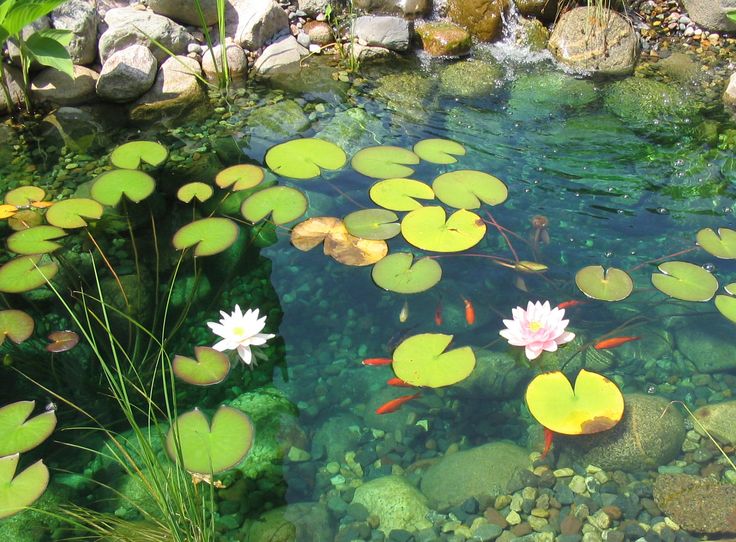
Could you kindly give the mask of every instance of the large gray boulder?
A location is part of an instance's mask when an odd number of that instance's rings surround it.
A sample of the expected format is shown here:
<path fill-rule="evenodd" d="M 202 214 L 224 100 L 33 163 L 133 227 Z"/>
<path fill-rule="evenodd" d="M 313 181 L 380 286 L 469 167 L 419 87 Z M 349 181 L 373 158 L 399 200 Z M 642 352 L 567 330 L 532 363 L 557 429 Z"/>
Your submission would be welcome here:
<path fill-rule="evenodd" d="M 99 18 L 96 10 L 93 4 L 87 0 L 67 0 L 52 12 L 50 17 L 53 28 L 68 30 L 74 34 L 70 43 L 66 48 L 75 64 L 84 65 L 93 63 L 97 55 L 97 33 Z"/>
<path fill-rule="evenodd" d="M 143 95 L 154 83 L 157 67 L 156 59 L 149 49 L 143 45 L 135 44 L 120 51 L 113 53 L 104 64 L 96 86 L 97 93 L 101 98 L 115 102 L 129 102 Z"/>
<path fill-rule="evenodd" d="M 699 424 L 694 424 L 694 429 L 703 436 L 706 436 L 706 431 L 716 440 L 722 444 L 732 446 L 736 445 L 736 415 L 736 402 L 735 400 L 703 406 L 694 411 L 694 417 L 698 420 Z"/>
<path fill-rule="evenodd" d="M 410 37 L 410 31 L 409 22 L 402 17 L 388 16 L 363 16 L 357 18 L 354 24 L 353 31 L 359 42 L 365 45 L 383 47 L 390 50 L 397 51 L 406 51 L 409 49 Z"/>
<path fill-rule="evenodd" d="M 736 23 L 726 16 L 727 12 L 736 10 L 736 0 L 682 0 L 682 3 L 690 19 L 699 25 L 707 29 L 717 31 L 732 31 L 736 30 Z"/>
<path fill-rule="evenodd" d="M 147 6 L 157 14 L 168 17 L 179 23 L 201 27 L 201 20 L 196 9 L 195 10 L 193 0 L 147 0 Z M 216 0 L 199 0 L 207 27 L 217 23 L 217 5 Z"/>
<path fill-rule="evenodd" d="M 314 18 L 320 13 L 324 13 L 327 7 L 331 2 L 328 0 L 298 0 L 298 6 L 299 10 L 304 11 L 308 17 Z"/>
<path fill-rule="evenodd" d="M 228 0 L 226 15 L 226 32 L 228 36 L 232 36 L 235 42 L 245 49 L 256 50 L 261 47 L 269 40 L 282 31 L 289 28 L 288 16 L 278 3 L 273 0 Z"/>
<path fill-rule="evenodd" d="M 60 71 L 52 68 L 44 69 L 33 78 L 31 85 L 31 94 L 34 102 L 43 102 L 56 105 L 69 106 L 84 104 L 96 99 L 96 84 L 99 76 L 97 72 L 84 66 L 75 65 L 73 69 L 74 77 L 72 78 Z"/>
<path fill-rule="evenodd" d="M 244 79 L 247 75 L 248 65 L 247 57 L 243 49 L 235 43 L 230 42 L 226 44 L 227 66 L 231 77 L 234 82 Z M 218 73 L 222 72 L 222 45 L 216 45 L 211 52 L 207 50 L 202 57 L 202 69 L 206 78 L 210 81 L 216 81 L 218 77 Z"/>
<path fill-rule="evenodd" d="M 381 519 L 379 528 L 387 537 L 393 529 L 400 529 L 410 531 L 416 531 L 431 527 L 431 523 L 426 517 L 429 512 L 426 499 L 419 491 L 401 476 L 392 475 L 375 479 L 357 488 L 352 502 L 363 505 L 369 512 Z"/>
<path fill-rule="evenodd" d="M 430 0 L 354 0 L 354 5 L 360 9 L 372 13 L 379 13 L 383 14 L 394 13 L 412 17 L 422 15 L 428 12 L 431 6 Z"/>
<path fill-rule="evenodd" d="M 732 333 L 732 324 L 718 315 L 711 317 L 707 317 L 707 326 L 697 328 L 693 326 L 684 324 L 678 327 L 675 334 L 677 350 L 688 360 L 693 363 L 696 370 L 701 373 L 711 373 L 728 372 L 736 369 L 736 347 L 730 338 Z"/>
<path fill-rule="evenodd" d="M 269 77 L 278 75 L 294 73 L 300 71 L 300 62 L 302 57 L 308 55 L 308 50 L 299 44 L 293 36 L 289 35 L 282 38 L 265 48 L 263 52 L 256 61 L 254 66 L 254 70 L 256 74 L 262 77 Z"/>

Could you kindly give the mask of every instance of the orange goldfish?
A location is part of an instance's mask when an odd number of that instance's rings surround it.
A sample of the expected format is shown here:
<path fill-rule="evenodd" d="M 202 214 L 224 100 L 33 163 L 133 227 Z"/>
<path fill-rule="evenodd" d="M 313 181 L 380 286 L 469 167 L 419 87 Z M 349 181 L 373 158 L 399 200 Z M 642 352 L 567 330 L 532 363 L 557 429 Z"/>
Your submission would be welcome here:
<path fill-rule="evenodd" d="M 546 456 L 549 451 L 550 451 L 554 436 L 554 432 L 544 426 L 544 448 L 541 457 L 542 461 Z"/>
<path fill-rule="evenodd" d="M 616 337 L 603 340 L 598 342 L 594 345 L 594 349 L 598 350 L 605 349 L 614 348 L 631 341 L 639 340 L 641 338 L 638 336 L 623 336 L 621 337 Z"/>
<path fill-rule="evenodd" d="M 435 311 L 434 317 L 434 321 L 436 326 L 441 326 L 443 322 L 442 311 L 442 305 L 438 304 Z"/>
<path fill-rule="evenodd" d="M 367 358 L 362 361 L 362 365 L 371 366 L 375 366 L 388 365 L 392 363 L 394 359 L 388 358 Z"/>
<path fill-rule="evenodd" d="M 475 313 L 474 308 L 472 303 L 469 299 L 463 298 L 465 309 L 465 317 L 467 325 L 473 325 L 475 321 Z"/>
<path fill-rule="evenodd" d="M 389 401 L 382 405 L 376 410 L 376 414 L 383 414 L 395 412 L 397 410 L 405 403 L 420 396 L 420 393 L 414 393 L 416 394 L 402 396 L 395 399 Z"/>
<path fill-rule="evenodd" d="M 561 309 L 565 309 L 575 307 L 586 303 L 586 301 L 580 300 L 569 300 L 559 303 L 556 307 L 556 308 Z"/>
<path fill-rule="evenodd" d="M 386 381 L 389 386 L 402 387 L 413 387 L 412 385 L 408 383 L 397 377 L 393 377 Z"/>

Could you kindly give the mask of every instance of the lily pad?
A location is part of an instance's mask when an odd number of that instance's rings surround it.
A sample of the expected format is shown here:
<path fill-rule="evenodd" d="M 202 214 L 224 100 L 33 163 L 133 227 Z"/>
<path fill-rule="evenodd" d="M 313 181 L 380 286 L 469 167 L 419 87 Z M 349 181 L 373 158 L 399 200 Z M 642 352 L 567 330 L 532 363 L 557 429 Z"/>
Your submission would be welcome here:
<path fill-rule="evenodd" d="M 176 249 L 181 250 L 195 246 L 194 256 L 210 256 L 219 253 L 227 249 L 236 241 L 239 231 L 238 225 L 230 219 L 219 217 L 209 217 L 192 222 L 180 228 L 173 237 L 173 244 Z"/>
<path fill-rule="evenodd" d="M 31 203 L 39 201 L 44 198 L 46 193 L 42 188 L 34 186 L 21 186 L 10 191 L 5 195 L 4 200 L 5 204 L 12 205 L 16 207 L 25 207 L 31 205 Z"/>
<path fill-rule="evenodd" d="M 423 250 L 439 252 L 459 252 L 473 247 L 485 236 L 486 226 L 482 219 L 475 213 L 462 209 L 455 212 L 447 219 L 444 208 L 437 206 L 429 206 L 414 210 L 407 214 L 402 221 L 401 230 L 404 237 L 411 244 Z"/>
<path fill-rule="evenodd" d="M 30 256 L 21 256 L 5 263 L 0 269 L 0 292 L 11 293 L 20 293 L 32 290 L 41 286 L 45 285 L 47 280 L 51 280 L 55 276 L 58 271 L 58 266 L 55 262 L 51 261 L 47 263 L 40 263 L 42 255 L 34 255 Z"/>
<path fill-rule="evenodd" d="M 533 379 L 527 387 L 526 402 L 531 414 L 539 423 L 553 432 L 569 435 L 591 434 L 607 430 L 613 427 L 620 421 L 624 411 L 623 395 L 615 383 L 602 375 L 582 369 L 576 378 L 574 390 L 564 373 L 558 371 L 540 374 Z"/>
<path fill-rule="evenodd" d="M 49 479 L 49 470 L 40 460 L 30 466 L 15 477 L 20 454 L 16 453 L 5 457 L 0 457 L 0 519 L 8 517 L 22 511 L 35 502 L 44 492 L 48 485 Z"/>
<path fill-rule="evenodd" d="M 308 203 L 306 196 L 300 191 L 292 187 L 280 186 L 275 186 L 257 192 L 248 197 L 241 206 L 241 213 L 246 220 L 255 223 L 270 215 L 274 224 L 279 225 L 293 221 L 303 216 L 307 209 Z"/>
<path fill-rule="evenodd" d="M 439 164 L 451 164 L 457 162 L 456 156 L 462 156 L 466 154 L 464 146 L 452 140 L 437 138 L 431 138 L 420 141 L 414 145 L 413 150 L 422 160 L 432 163 Z"/>
<path fill-rule="evenodd" d="M 265 156 L 265 162 L 271 171 L 282 176 L 297 179 L 310 179 L 321 175 L 321 169 L 336 170 L 344 166 L 347 160 L 345 152 L 338 146 L 331 142 L 315 138 L 303 138 L 289 141 L 277 145 L 269 149 Z"/>
<path fill-rule="evenodd" d="M 131 141 L 116 148 L 112 153 L 110 157 L 111 163 L 119 168 L 130 169 L 139 169 L 141 162 L 144 162 L 154 167 L 161 165 L 168 158 L 168 150 L 162 144 L 150 141 Z"/>
<path fill-rule="evenodd" d="M 371 198 L 377 205 L 395 211 L 410 211 L 424 206 L 416 199 L 423 199 L 430 200 L 435 198 L 435 194 L 430 186 L 422 182 L 416 180 L 403 178 L 394 178 L 380 181 L 374 184 L 371 188 L 369 194 Z"/>
<path fill-rule="evenodd" d="M 130 200 L 137 203 L 150 196 L 155 189 L 155 181 L 151 176 L 142 171 L 131 169 L 119 169 L 106 172 L 97 177 L 91 187 L 90 194 L 94 199 L 104 205 L 113 206 L 118 204 L 124 195 Z"/>
<path fill-rule="evenodd" d="M 519 260 L 514 265 L 514 269 L 519 272 L 531 274 L 542 273 L 549 269 L 547 265 L 538 262 L 523 260 Z"/>
<path fill-rule="evenodd" d="M 66 236 L 66 231 L 54 226 L 46 225 L 41 225 L 35 227 L 19 231 L 9 236 L 7 240 L 8 250 L 22 255 L 43 254 L 52 252 L 62 246 L 58 243 L 51 241 Z"/>
<path fill-rule="evenodd" d="M 173 360 L 172 367 L 174 374 L 182 380 L 193 385 L 206 386 L 216 384 L 221 382 L 225 379 L 229 372 L 231 367 L 228 357 L 223 353 L 212 348 L 199 346 L 194 348 L 195 355 L 195 359 L 179 355 L 176 355 Z"/>
<path fill-rule="evenodd" d="M 697 244 L 714 256 L 723 259 L 736 259 L 736 231 L 726 228 L 719 228 L 717 233 L 709 227 L 698 231 L 696 236 Z"/>
<path fill-rule="evenodd" d="M 68 351 L 75 347 L 78 343 L 80 338 L 76 332 L 69 330 L 60 330 L 51 332 L 48 336 L 48 338 L 51 342 L 46 345 L 46 350 L 53 353 L 60 353 Z"/>
<path fill-rule="evenodd" d="M 339 262 L 346 265 L 359 266 L 371 265 L 381 260 L 388 253 L 388 247 L 385 241 L 363 239 L 350 235 L 340 219 L 333 217 L 313 217 L 299 224 L 293 228 L 291 236 L 292 244 L 300 250 L 307 251 L 324 242 L 324 253 L 332 257 Z"/>
<path fill-rule="evenodd" d="M 205 202 L 213 195 L 214 189 L 209 185 L 202 182 L 190 182 L 180 187 L 177 192 L 177 198 L 184 203 L 188 203 L 195 199 L 200 202 Z"/>
<path fill-rule="evenodd" d="M 383 240 L 392 238 L 399 234 L 401 227 L 398 221 L 398 217 L 394 212 L 383 209 L 364 209 L 348 214 L 343 220 L 344 224 L 348 232 L 352 235 L 365 239 Z"/>
<path fill-rule="evenodd" d="M 470 375 L 475 367 L 476 359 L 472 349 L 466 346 L 449 351 L 445 351 L 452 340 L 453 335 L 427 333 L 412 336 L 404 340 L 396 349 L 393 354 L 393 369 L 398 378 L 410 385 L 437 388 L 451 385 L 460 382 Z"/>
<path fill-rule="evenodd" d="M 87 220 L 96 220 L 102 217 L 103 211 L 102 205 L 93 199 L 81 198 L 73 198 L 58 202 L 46 212 L 46 220 L 51 224 L 58 227 L 67 229 L 84 227 L 88 224 Z"/>
<path fill-rule="evenodd" d="M 9 309 L 0 311 L 0 345 L 2 345 L 6 337 L 15 343 L 20 344 L 31 336 L 34 330 L 35 324 L 33 318 L 25 312 L 20 310 Z"/>
<path fill-rule="evenodd" d="M 599 265 L 595 265 L 582 268 L 576 273 L 575 280 L 576 284 L 581 291 L 587 296 L 594 299 L 606 301 L 617 301 L 622 300 L 629 296 L 633 290 L 633 281 L 629 275 L 624 271 L 613 267 L 606 269 Z"/>
<path fill-rule="evenodd" d="M 351 163 L 353 169 L 362 174 L 369 177 L 384 179 L 409 177 L 415 170 L 407 166 L 419 164 L 420 158 L 413 152 L 404 148 L 393 146 L 374 146 L 365 148 L 357 152 L 353 157 Z"/>
<path fill-rule="evenodd" d="M 56 427 L 56 417 L 54 411 L 46 411 L 32 418 L 28 419 L 33 411 L 35 405 L 35 401 L 20 401 L 3 406 L 0 410 L 0 434 L 2 438 L 0 442 L 0 457 L 23 452 L 33 449 L 47 439 Z"/>
<path fill-rule="evenodd" d="M 717 295 L 715 298 L 715 306 L 720 313 L 731 321 L 736 323 L 736 296 L 736 283 L 731 283 L 724 287 L 724 288 L 728 295 Z"/>
<path fill-rule="evenodd" d="M 249 417 L 242 411 L 222 405 L 213 416 L 211 426 L 203 413 L 197 408 L 178 417 L 172 429 L 168 433 L 166 439 L 166 449 L 169 456 L 176 462 L 182 461 L 183 466 L 188 472 L 204 474 L 215 474 L 228 469 L 239 463 L 248 453 L 253 443 L 254 435 L 254 427 Z M 180 447 L 176 446 L 178 440 Z"/>
<path fill-rule="evenodd" d="M 432 188 L 438 199 L 450 206 L 462 209 L 477 209 L 484 203 L 491 205 L 497 205 L 505 201 L 509 195 L 506 185 L 496 177 L 480 171 L 472 170 L 458 170 L 443 174 L 434 179 Z"/>
<path fill-rule="evenodd" d="M 0 221 L 11 217 L 18 212 L 18 208 L 14 205 L 8 204 L 2 204 L 0 207 Z"/>
<path fill-rule="evenodd" d="M 681 300 L 703 302 L 710 300 L 718 289 L 718 281 L 709 271 L 695 264 L 679 261 L 661 263 L 658 268 L 661 273 L 653 273 L 651 279 L 654 287 L 669 296 Z"/>
<path fill-rule="evenodd" d="M 8 224 L 13 231 L 20 231 L 35 227 L 43 223 L 43 215 L 35 210 L 27 209 L 20 210 L 12 216 L 8 218 Z"/>
<path fill-rule="evenodd" d="M 230 187 L 232 191 L 239 191 L 251 188 L 261 183 L 265 177 L 265 173 L 262 167 L 252 164 L 238 164 L 224 169 L 216 175 L 215 182 L 220 188 L 226 188 Z"/>
<path fill-rule="evenodd" d="M 442 272 L 441 266 L 437 261 L 428 257 L 422 258 L 414 262 L 412 253 L 403 252 L 390 254 L 374 265 L 372 272 L 372 278 L 377 285 L 386 290 L 404 294 L 418 293 L 430 289 L 441 280 Z"/>

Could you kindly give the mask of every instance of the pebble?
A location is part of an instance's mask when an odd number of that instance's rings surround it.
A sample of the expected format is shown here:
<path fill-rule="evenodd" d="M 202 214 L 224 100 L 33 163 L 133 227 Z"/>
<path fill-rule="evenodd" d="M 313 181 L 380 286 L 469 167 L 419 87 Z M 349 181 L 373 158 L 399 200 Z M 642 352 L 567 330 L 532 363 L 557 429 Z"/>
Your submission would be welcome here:
<path fill-rule="evenodd" d="M 570 477 L 574 475 L 575 473 L 573 469 L 571 468 L 560 468 L 562 469 L 557 469 L 553 471 L 554 476 L 557 478 Z"/>
<path fill-rule="evenodd" d="M 500 536 L 503 531 L 503 529 L 497 525 L 487 523 L 482 525 L 473 531 L 473 540 L 478 540 L 482 542 L 488 542 L 494 540 Z"/>
<path fill-rule="evenodd" d="M 521 517 L 517 511 L 512 510 L 506 515 L 505 519 L 511 526 L 520 524 L 522 520 Z"/>
<path fill-rule="evenodd" d="M 583 494 L 587 493 L 588 489 L 587 487 L 585 478 L 579 475 L 574 475 L 572 479 L 568 485 L 569 489 L 574 493 L 579 494 Z"/>

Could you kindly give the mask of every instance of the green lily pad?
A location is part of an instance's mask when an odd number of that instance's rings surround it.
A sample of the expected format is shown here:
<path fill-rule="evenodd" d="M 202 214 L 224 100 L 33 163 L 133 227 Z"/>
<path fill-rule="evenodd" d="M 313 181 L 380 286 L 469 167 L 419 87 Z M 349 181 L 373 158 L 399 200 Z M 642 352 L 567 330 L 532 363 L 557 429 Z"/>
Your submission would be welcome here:
<path fill-rule="evenodd" d="M 215 182 L 219 188 L 225 188 L 230 187 L 232 191 L 239 191 L 251 188 L 261 183 L 265 177 L 265 173 L 262 167 L 251 164 L 239 164 L 224 169 L 216 175 Z"/>
<path fill-rule="evenodd" d="M 7 240 L 8 250 L 19 254 L 26 255 L 50 253 L 62 246 L 58 243 L 51 241 L 66 236 L 66 231 L 54 226 L 46 225 L 42 225 L 16 232 L 9 236 Z"/>
<path fill-rule="evenodd" d="M 57 203 L 46 212 L 46 218 L 47 222 L 55 226 L 68 229 L 79 228 L 87 226 L 87 220 L 101 218 L 103 211 L 103 207 L 96 201 L 92 199 L 82 198 L 72 198 Z"/>
<path fill-rule="evenodd" d="M 205 202 L 213 195 L 214 189 L 209 185 L 202 182 L 190 182 L 180 187 L 177 192 L 177 199 L 185 203 L 188 203 L 195 199 L 200 202 Z"/>
<path fill-rule="evenodd" d="M 462 209 L 477 209 L 484 203 L 491 205 L 497 205 L 505 201 L 509 195 L 506 185 L 496 177 L 480 171 L 472 170 L 458 170 L 442 174 L 433 180 L 432 189 L 440 200 L 450 206 Z"/>
<path fill-rule="evenodd" d="M 28 206 L 33 202 L 39 201 L 43 199 L 45 195 L 45 192 L 42 188 L 34 186 L 21 186 L 10 191 L 5 195 L 4 200 L 5 203 L 17 207 L 24 207 Z"/>
<path fill-rule="evenodd" d="M 49 471 L 40 459 L 16 476 L 15 475 L 19 459 L 18 453 L 4 457 L 0 457 L 0 519 L 8 517 L 22 511 L 35 502 L 44 492 L 48 485 L 49 479 Z"/>
<path fill-rule="evenodd" d="M 45 285 L 47 280 L 51 280 L 55 276 L 58 271 L 58 265 L 52 261 L 42 264 L 40 262 L 42 255 L 33 255 L 31 256 L 21 256 L 5 263 L 0 269 L 0 292 L 11 293 L 20 293 L 32 290 L 41 286 Z"/>
<path fill-rule="evenodd" d="M 285 224 L 303 216 L 307 209 L 308 203 L 306 196 L 300 191 L 292 187 L 280 186 L 274 186 L 255 193 L 248 197 L 241 206 L 241 214 L 249 221 L 255 223 L 270 215 L 273 222 L 277 225 Z"/>
<path fill-rule="evenodd" d="M 374 146 L 365 148 L 357 152 L 353 157 L 351 163 L 353 169 L 362 174 L 369 177 L 384 179 L 395 178 L 402 178 L 410 176 L 415 170 L 407 166 L 419 164 L 420 158 L 413 152 L 404 148 L 393 146 Z"/>
<path fill-rule="evenodd" d="M 606 301 L 617 301 L 622 300 L 629 296 L 633 290 L 633 281 L 629 275 L 624 271 L 613 267 L 606 269 L 599 265 L 593 265 L 582 268 L 576 273 L 575 280 L 576 284 L 581 291 L 587 296 L 594 299 Z"/>
<path fill-rule="evenodd" d="M 669 296 L 681 300 L 703 302 L 710 300 L 718 289 L 718 281 L 709 271 L 695 264 L 681 261 L 661 263 L 658 267 L 661 273 L 653 273 L 651 279 L 654 287 Z"/>
<path fill-rule="evenodd" d="M 345 152 L 338 146 L 331 142 L 315 138 L 303 138 L 289 141 L 277 145 L 269 149 L 265 156 L 265 162 L 271 171 L 282 176 L 297 179 L 310 179 L 321 175 L 321 169 L 336 170 L 344 166 L 347 160 Z"/>
<path fill-rule="evenodd" d="M 249 417 L 242 411 L 222 405 L 213 416 L 211 426 L 202 412 L 197 408 L 178 417 L 175 423 L 176 432 L 172 427 L 166 438 L 166 449 L 169 456 L 175 461 L 181 460 L 185 469 L 190 472 L 204 474 L 214 474 L 229 469 L 238 463 L 246 456 L 252 445 L 254 436 L 254 427 Z M 180 446 L 181 459 L 177 451 L 176 440 L 177 436 Z"/>
<path fill-rule="evenodd" d="M 435 195 L 431 187 L 424 183 L 416 180 L 403 178 L 394 178 L 380 181 L 374 184 L 371 188 L 369 194 L 371 198 L 377 205 L 395 211 L 410 211 L 422 207 L 422 204 L 415 200 L 420 199 L 424 199 L 429 200 L 434 199 Z"/>
<path fill-rule="evenodd" d="M 175 375 L 185 382 L 195 385 L 204 386 L 212 385 L 222 382 L 229 373 L 231 366 L 228 357 L 223 353 L 212 348 L 199 346 L 194 348 L 195 355 L 195 359 L 179 355 L 175 356 L 172 363 L 172 369 Z"/>
<path fill-rule="evenodd" d="M 34 330 L 35 324 L 33 318 L 23 311 L 19 310 L 10 309 L 0 311 L 0 345 L 2 345 L 6 337 L 15 343 L 20 344 L 31 336 Z"/>
<path fill-rule="evenodd" d="M 697 232 L 696 239 L 698 245 L 717 258 L 726 259 L 736 259 L 736 231 L 726 228 L 719 228 L 717 233 L 710 228 L 705 228 Z"/>
<path fill-rule="evenodd" d="M 437 138 L 431 138 L 420 141 L 414 145 L 413 150 L 422 160 L 432 163 L 439 164 L 451 164 L 457 162 L 456 156 L 462 156 L 466 154 L 464 146 L 452 140 Z"/>
<path fill-rule="evenodd" d="M 119 203 L 123 195 L 133 202 L 137 203 L 150 196 L 155 189 L 155 181 L 151 176 L 142 171 L 131 169 L 119 169 L 106 172 L 97 177 L 91 187 L 90 194 L 94 199 L 104 205 L 113 206 Z"/>
<path fill-rule="evenodd" d="M 724 288 L 728 295 L 717 295 L 715 298 L 715 305 L 718 311 L 732 322 L 736 323 L 736 296 L 736 283 L 731 283 L 724 287 Z"/>
<path fill-rule="evenodd" d="M 404 340 L 396 349 L 393 354 L 393 368 L 396 376 L 405 382 L 413 386 L 438 388 L 451 385 L 460 382 L 470 375 L 475 367 L 476 359 L 472 349 L 466 346 L 449 351 L 445 351 L 452 340 L 452 335 L 427 333 L 412 336 Z"/>
<path fill-rule="evenodd" d="M 383 240 L 392 238 L 399 234 L 401 227 L 398 222 L 398 217 L 394 212 L 383 209 L 364 209 L 348 214 L 343 220 L 344 224 L 346 228 L 351 235 L 365 239 Z"/>
<path fill-rule="evenodd" d="M 168 149 L 159 143 L 150 141 L 131 141 L 116 148 L 112 153 L 110 157 L 111 163 L 119 168 L 128 169 L 139 169 L 141 162 L 144 162 L 154 167 L 161 165 L 168 158 Z"/>
<path fill-rule="evenodd" d="M 0 457 L 23 452 L 33 449 L 47 439 L 56 427 L 56 417 L 53 410 L 46 411 L 28 420 L 35 406 L 35 401 L 19 401 L 3 406 L 0 410 L 0 434 L 2 438 L 0 442 Z"/>
<path fill-rule="evenodd" d="M 402 221 L 401 230 L 406 241 L 423 250 L 439 252 L 459 252 L 473 247 L 485 236 L 486 226 L 482 219 L 475 213 L 462 209 L 455 212 L 447 220 L 444 208 L 437 206 L 430 206 L 414 210 L 407 214 Z"/>
<path fill-rule="evenodd" d="M 414 262 L 412 253 L 403 253 L 390 254 L 375 264 L 372 271 L 372 278 L 377 285 L 386 290 L 404 294 L 418 293 L 430 289 L 441 280 L 442 272 L 441 266 L 437 261 L 428 257 L 422 258 Z"/>
<path fill-rule="evenodd" d="M 194 256 L 207 256 L 219 253 L 227 249 L 236 241 L 239 231 L 238 225 L 230 219 L 219 217 L 209 217 L 192 222 L 180 228 L 173 237 L 173 244 L 176 249 L 181 250 L 195 246 Z"/>

